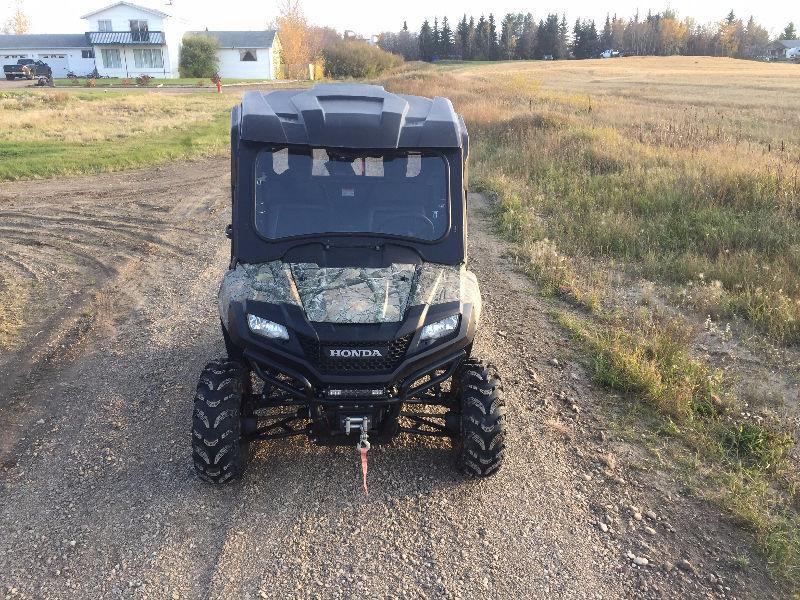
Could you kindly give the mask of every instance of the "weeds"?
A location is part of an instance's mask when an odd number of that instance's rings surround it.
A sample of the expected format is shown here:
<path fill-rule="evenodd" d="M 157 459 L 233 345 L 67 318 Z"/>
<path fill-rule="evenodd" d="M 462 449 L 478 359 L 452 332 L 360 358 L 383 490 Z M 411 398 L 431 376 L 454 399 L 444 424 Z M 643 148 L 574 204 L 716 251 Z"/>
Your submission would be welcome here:
<path fill-rule="evenodd" d="M 791 456 L 795 438 L 783 422 L 751 412 L 731 392 L 721 373 L 692 354 L 695 331 L 676 313 L 663 311 L 653 285 L 642 287 L 640 308 L 615 296 L 613 282 L 621 273 L 666 284 L 666 299 L 705 318 L 741 318 L 775 342 L 789 345 L 800 343 L 800 198 L 798 184 L 800 128 L 786 129 L 796 112 L 789 102 L 769 102 L 762 78 L 775 77 L 773 84 L 794 86 L 754 65 L 727 60 L 723 76 L 719 61 L 673 59 L 674 73 L 645 69 L 641 60 L 632 74 L 622 61 L 601 66 L 608 79 L 583 76 L 575 65 L 506 64 L 481 67 L 409 70 L 385 81 L 396 92 L 449 96 L 470 127 L 472 184 L 494 199 L 494 219 L 499 232 L 514 243 L 514 259 L 538 284 L 539 289 L 580 309 L 556 317 L 590 356 L 596 381 L 624 394 L 639 430 L 669 441 L 667 448 L 700 494 L 714 499 L 752 533 L 775 570 L 800 587 L 800 548 L 797 482 Z M 618 81 L 632 78 L 648 81 L 642 88 Z M 730 327 L 720 337 L 731 340 Z"/>
<path fill-rule="evenodd" d="M 476 184 L 498 197 L 497 220 L 502 233 L 519 242 L 550 240 L 549 248 L 565 258 L 554 271 L 552 263 L 532 269 L 538 280 L 553 290 L 572 288 L 570 271 L 582 270 L 574 265 L 594 259 L 617 261 L 635 273 L 685 287 L 698 282 L 700 275 L 719 284 L 718 302 L 712 311 L 722 316 L 739 315 L 780 344 L 800 344 L 800 164 L 795 158 L 800 147 L 800 126 L 789 133 L 782 124 L 795 113 L 788 104 L 770 105 L 770 110 L 752 110 L 748 94 L 726 81 L 699 82 L 695 67 L 681 67 L 679 85 L 691 83 L 694 96 L 690 105 L 659 79 L 660 96 L 646 98 L 630 87 L 618 94 L 612 83 L 597 82 L 595 99 L 582 92 L 584 79 L 547 70 L 549 79 L 561 77 L 557 90 L 543 87 L 546 80 L 540 66 L 528 64 L 444 71 L 425 68 L 400 74 L 385 81 L 391 89 L 411 93 L 449 96 L 467 121 L 473 142 L 472 173 Z M 765 77 L 756 67 L 731 65 L 742 85 L 748 85 L 748 77 Z M 706 105 L 710 88 L 719 97 L 716 109 Z M 635 73 L 636 77 L 659 76 L 659 70 Z M 700 303 L 697 308 L 704 314 L 711 308 Z"/>
<path fill-rule="evenodd" d="M 584 321 L 561 311 L 555 315 L 560 324 L 587 349 L 592 359 L 596 381 L 615 390 L 639 397 L 659 415 L 655 428 L 662 435 L 675 439 L 692 459 L 689 478 L 696 481 L 696 488 L 700 494 L 714 499 L 732 514 L 742 526 L 753 532 L 757 542 L 774 568 L 796 586 L 800 586 L 800 517 L 796 507 L 799 500 L 797 473 L 793 471 L 790 454 L 794 446 L 793 434 L 779 421 L 748 413 L 737 399 L 723 393 L 723 382 L 720 373 L 711 370 L 687 352 L 685 328 L 673 320 L 641 315 L 635 320 L 613 317 L 592 321 Z"/>

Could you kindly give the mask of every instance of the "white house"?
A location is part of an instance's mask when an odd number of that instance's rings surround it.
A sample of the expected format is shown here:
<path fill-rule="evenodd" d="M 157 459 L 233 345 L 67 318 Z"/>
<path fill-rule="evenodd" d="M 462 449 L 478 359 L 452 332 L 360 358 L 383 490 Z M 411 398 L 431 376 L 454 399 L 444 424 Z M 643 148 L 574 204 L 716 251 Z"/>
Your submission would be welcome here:
<path fill-rule="evenodd" d="M 118 2 L 80 17 L 88 24 L 86 35 L 90 43 L 95 49 L 96 66 L 101 75 L 128 78 L 144 74 L 156 77 L 178 77 L 180 44 L 186 27 L 182 21 L 162 11 L 144 7 L 127 2 Z"/>
<path fill-rule="evenodd" d="M 100 76 L 133 78 L 143 74 L 158 78 L 179 78 L 180 47 L 186 32 L 186 21 L 174 14 L 124 1 L 120 1 L 82 16 L 87 25 L 85 34 L 0 35 L 0 60 L 4 65 L 22 58 L 41 59 L 52 67 L 54 78 L 64 77 L 70 71 L 80 76 L 91 73 L 95 68 Z M 221 77 L 270 79 L 280 77 L 280 45 L 275 31 L 203 31 L 194 33 L 214 37 L 219 43 L 219 69 Z"/>

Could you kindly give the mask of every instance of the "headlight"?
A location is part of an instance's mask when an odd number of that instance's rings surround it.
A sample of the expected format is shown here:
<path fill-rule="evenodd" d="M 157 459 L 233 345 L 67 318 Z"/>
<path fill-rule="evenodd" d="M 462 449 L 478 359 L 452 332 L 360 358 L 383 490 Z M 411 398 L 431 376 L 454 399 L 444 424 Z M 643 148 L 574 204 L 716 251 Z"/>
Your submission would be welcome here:
<path fill-rule="evenodd" d="M 455 331 L 459 324 L 460 315 L 452 315 L 423 327 L 420 338 L 421 341 L 439 339 Z"/>
<path fill-rule="evenodd" d="M 248 314 L 248 324 L 251 331 L 257 334 L 268 338 L 277 339 L 288 340 L 289 338 L 288 332 L 285 326 L 252 314 Z"/>

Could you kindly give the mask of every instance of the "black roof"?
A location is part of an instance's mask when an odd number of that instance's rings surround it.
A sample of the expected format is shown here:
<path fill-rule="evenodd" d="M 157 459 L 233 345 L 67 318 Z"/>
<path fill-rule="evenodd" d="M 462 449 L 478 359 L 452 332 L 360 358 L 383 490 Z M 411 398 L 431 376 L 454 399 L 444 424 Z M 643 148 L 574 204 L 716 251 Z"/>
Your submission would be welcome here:
<path fill-rule="evenodd" d="M 86 34 L 33 34 L 11 35 L 0 35 L 0 49 L 51 49 L 74 48 L 89 48 L 91 45 L 88 40 Z"/>
<path fill-rule="evenodd" d="M 203 35 L 216 39 L 219 44 L 220 48 L 232 49 L 241 48 L 245 49 L 250 48 L 269 48 L 273 46 L 276 30 L 246 31 L 209 31 L 197 31 L 187 32 L 187 35 Z"/>
<path fill-rule="evenodd" d="M 251 90 L 245 93 L 238 115 L 239 133 L 242 139 L 259 142 L 345 148 L 463 148 L 466 152 L 467 134 L 463 119 L 457 115 L 448 99 L 440 97 L 431 99 L 415 96 L 392 94 L 380 86 L 359 84 L 319 84 L 308 90 L 278 90 L 266 93 Z"/>

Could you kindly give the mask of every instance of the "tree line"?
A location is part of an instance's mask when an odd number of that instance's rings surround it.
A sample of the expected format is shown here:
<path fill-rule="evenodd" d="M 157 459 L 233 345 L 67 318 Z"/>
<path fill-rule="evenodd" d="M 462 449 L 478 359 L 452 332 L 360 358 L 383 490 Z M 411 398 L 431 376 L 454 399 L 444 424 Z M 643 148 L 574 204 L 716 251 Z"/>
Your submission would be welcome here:
<path fill-rule="evenodd" d="M 754 57 L 763 52 L 770 39 L 768 31 L 751 16 L 744 21 L 732 11 L 718 23 L 700 24 L 690 17 L 680 19 L 674 11 L 669 9 L 641 17 L 638 12 L 628 19 L 609 14 L 600 28 L 594 20 L 579 19 L 570 25 L 565 15 L 549 14 L 537 22 L 531 13 L 507 13 L 498 24 L 494 14 L 477 18 L 465 15 L 453 28 L 447 17 L 424 21 L 418 32 L 409 31 L 405 21 L 401 31 L 380 33 L 378 44 L 383 49 L 402 56 L 407 60 L 422 60 L 429 61 L 442 59 L 485 60 L 590 58 L 608 49 L 628 55 L 701 55 L 743 57 Z M 778 38 L 796 39 L 794 24 L 790 23 Z"/>

